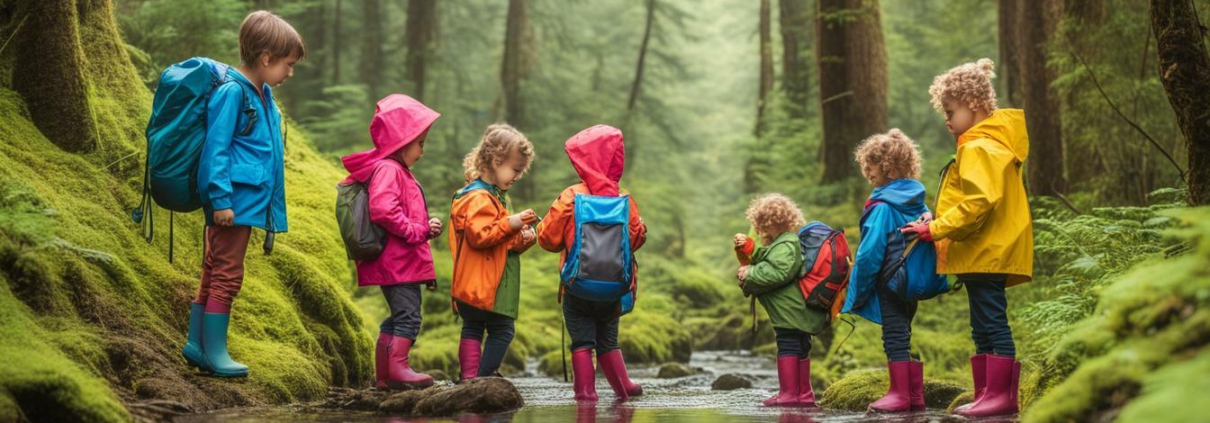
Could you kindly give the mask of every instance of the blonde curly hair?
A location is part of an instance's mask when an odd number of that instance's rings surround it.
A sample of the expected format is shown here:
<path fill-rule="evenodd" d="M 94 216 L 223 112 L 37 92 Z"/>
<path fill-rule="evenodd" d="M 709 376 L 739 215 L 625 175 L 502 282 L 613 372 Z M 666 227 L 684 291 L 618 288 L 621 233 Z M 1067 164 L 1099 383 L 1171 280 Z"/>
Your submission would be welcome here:
<path fill-rule="evenodd" d="M 864 168 L 866 164 L 877 164 L 890 180 L 907 178 L 914 179 L 919 179 L 921 171 L 921 162 L 920 153 L 915 142 L 902 133 L 900 129 L 894 128 L 884 134 L 876 134 L 862 141 L 855 151 L 855 160 Z M 869 175 L 865 176 L 869 179 Z"/>
<path fill-rule="evenodd" d="M 489 125 L 485 131 L 478 145 L 471 150 L 465 157 L 463 161 L 464 174 L 467 184 L 479 178 L 494 167 L 496 162 L 506 160 L 512 151 L 517 150 L 525 159 L 525 165 L 522 174 L 527 173 L 532 162 L 536 155 L 532 144 L 522 133 L 512 126 L 503 123 Z"/>
<path fill-rule="evenodd" d="M 796 203 L 785 195 L 776 193 L 769 193 L 756 198 L 751 202 L 745 213 L 746 218 L 761 238 L 761 242 L 766 245 L 782 233 L 795 230 L 806 223 L 801 211 Z"/>
<path fill-rule="evenodd" d="M 997 109 L 996 94 L 991 80 L 995 78 L 994 64 L 990 59 L 984 58 L 972 63 L 965 63 L 953 68 L 942 74 L 935 77 L 933 83 L 929 88 L 932 104 L 938 112 L 944 114 L 944 102 L 952 100 L 960 102 L 968 106 L 975 111 L 990 114 Z"/>

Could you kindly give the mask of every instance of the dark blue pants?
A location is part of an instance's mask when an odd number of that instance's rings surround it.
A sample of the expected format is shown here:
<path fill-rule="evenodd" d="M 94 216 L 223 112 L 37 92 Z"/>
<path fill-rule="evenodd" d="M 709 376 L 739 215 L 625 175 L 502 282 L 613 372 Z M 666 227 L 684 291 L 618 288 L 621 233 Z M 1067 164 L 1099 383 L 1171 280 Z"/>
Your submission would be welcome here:
<path fill-rule="evenodd" d="M 970 308 L 970 323 L 972 330 L 972 337 L 978 354 L 992 354 L 1009 357 L 1015 357 L 1015 348 L 1008 320 L 1005 290 L 1007 277 L 1003 275 L 983 274 L 958 275 L 958 281 L 966 287 Z"/>
<path fill-rule="evenodd" d="M 459 314 L 463 321 L 461 339 L 472 339 L 483 342 L 483 350 L 477 375 L 481 377 L 492 376 L 497 372 L 515 335 L 515 319 L 493 312 L 478 309 L 459 301 L 458 306 Z M 487 335 L 484 341 L 485 331 Z"/>
<path fill-rule="evenodd" d="M 567 293 L 563 298 L 563 312 L 568 333 L 572 341 L 570 348 L 572 351 L 595 348 L 598 356 L 619 349 L 618 336 L 619 320 L 621 312 L 621 304 L 620 300 L 609 302 L 599 302 L 582 299 Z"/>
<path fill-rule="evenodd" d="M 421 287 L 422 283 L 406 283 L 381 287 L 391 313 L 380 325 L 380 332 L 410 339 L 414 341 L 420 332 L 421 324 Z"/>
<path fill-rule="evenodd" d="M 883 323 L 882 324 L 882 338 L 884 351 L 889 361 L 910 361 L 911 324 L 917 310 L 917 302 L 911 302 L 905 301 L 893 292 L 884 284 L 879 284 L 877 291 Z"/>
<path fill-rule="evenodd" d="M 795 356 L 800 359 L 805 358 L 809 355 L 812 346 L 811 341 L 811 335 L 805 332 L 795 329 L 775 328 L 774 329 L 778 357 L 789 356 Z"/>

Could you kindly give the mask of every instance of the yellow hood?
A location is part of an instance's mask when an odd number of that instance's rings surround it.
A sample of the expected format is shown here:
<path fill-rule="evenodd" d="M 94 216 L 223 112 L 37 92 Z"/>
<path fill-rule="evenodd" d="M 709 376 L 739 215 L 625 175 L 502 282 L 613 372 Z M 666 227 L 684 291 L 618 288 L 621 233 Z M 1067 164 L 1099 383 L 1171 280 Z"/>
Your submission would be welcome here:
<path fill-rule="evenodd" d="M 968 130 L 959 137 L 957 143 L 959 147 L 972 140 L 983 138 L 994 140 L 1008 148 L 1014 155 L 1018 164 L 1026 162 L 1029 151 L 1029 142 L 1024 110 L 1019 109 L 998 109 L 990 116 Z"/>

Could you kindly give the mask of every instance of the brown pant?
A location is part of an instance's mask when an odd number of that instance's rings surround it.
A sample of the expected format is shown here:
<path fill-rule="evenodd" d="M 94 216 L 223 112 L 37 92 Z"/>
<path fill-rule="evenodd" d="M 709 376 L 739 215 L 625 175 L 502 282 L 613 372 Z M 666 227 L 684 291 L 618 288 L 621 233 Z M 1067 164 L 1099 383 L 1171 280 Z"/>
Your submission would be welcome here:
<path fill-rule="evenodd" d="M 252 228 L 248 226 L 208 226 L 205 231 L 206 243 L 200 289 L 193 303 L 204 304 L 206 313 L 229 313 L 232 302 L 241 288 L 244 275 L 244 260 Z"/>

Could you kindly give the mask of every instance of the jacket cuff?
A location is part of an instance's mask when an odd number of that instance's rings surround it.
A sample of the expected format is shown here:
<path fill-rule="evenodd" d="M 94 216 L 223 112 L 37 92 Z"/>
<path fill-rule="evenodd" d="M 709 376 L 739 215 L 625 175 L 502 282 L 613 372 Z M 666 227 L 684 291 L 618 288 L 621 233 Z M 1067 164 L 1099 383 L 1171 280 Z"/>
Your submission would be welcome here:
<path fill-rule="evenodd" d="M 220 210 L 231 209 L 232 207 L 230 196 L 224 196 L 211 199 L 211 205 L 214 210 Z"/>

